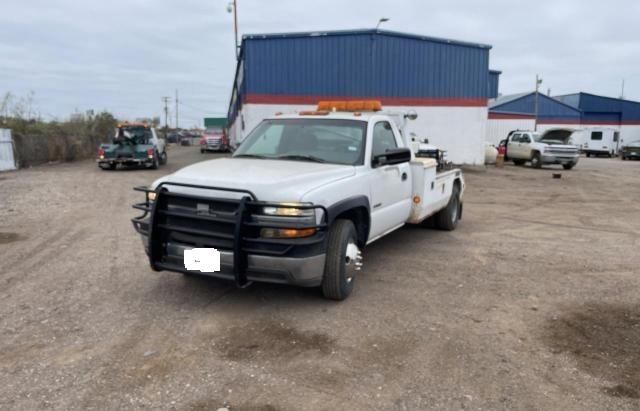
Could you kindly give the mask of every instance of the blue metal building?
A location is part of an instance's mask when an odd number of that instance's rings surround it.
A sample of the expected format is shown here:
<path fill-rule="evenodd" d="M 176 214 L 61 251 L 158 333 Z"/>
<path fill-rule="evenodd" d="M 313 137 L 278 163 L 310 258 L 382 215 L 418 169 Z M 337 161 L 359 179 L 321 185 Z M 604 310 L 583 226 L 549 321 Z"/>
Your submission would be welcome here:
<path fill-rule="evenodd" d="M 502 72 L 495 70 L 489 70 L 488 91 L 488 98 L 493 99 L 497 98 L 499 95 L 499 79 Z"/>
<path fill-rule="evenodd" d="M 239 63 L 229 112 L 231 123 L 238 109 L 243 103 L 312 104 L 321 99 L 338 98 L 376 98 L 389 105 L 486 106 L 487 99 L 496 96 L 499 72 L 489 72 L 489 52 L 492 46 L 381 30 L 352 30 L 331 32 L 248 35 L 243 37 Z"/>
<path fill-rule="evenodd" d="M 536 110 L 536 92 L 531 92 L 505 96 L 495 99 L 490 103 L 489 114 L 489 118 L 502 119 L 508 118 L 509 114 L 512 114 L 514 119 L 519 118 L 523 115 L 535 116 Z M 554 98 L 538 93 L 538 124 L 579 124 L 581 119 L 581 111 L 577 108 Z"/>
<path fill-rule="evenodd" d="M 449 150 L 450 158 L 461 163 L 482 163 L 488 99 L 496 96 L 500 72 L 489 70 L 490 45 L 381 30 L 350 30 L 342 31 L 247 35 L 243 37 L 228 115 L 232 145 L 240 142 L 262 119 L 278 111 L 287 112 L 311 108 L 321 100 L 352 100 L 371 99 L 380 100 L 384 106 L 415 108 L 424 123 L 413 123 L 419 133 Z"/>
<path fill-rule="evenodd" d="M 640 102 L 602 96 L 582 92 L 578 93 L 554 97 L 557 99 L 580 110 L 581 112 L 581 123 L 587 125 L 591 124 L 621 126 L 640 125 Z"/>

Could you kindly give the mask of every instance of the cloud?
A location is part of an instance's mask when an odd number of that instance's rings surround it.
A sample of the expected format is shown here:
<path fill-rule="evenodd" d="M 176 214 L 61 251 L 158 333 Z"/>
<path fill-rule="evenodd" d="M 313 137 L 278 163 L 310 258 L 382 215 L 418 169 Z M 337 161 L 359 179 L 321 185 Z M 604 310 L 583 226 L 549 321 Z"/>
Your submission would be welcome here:
<path fill-rule="evenodd" d="M 63 118 L 75 110 L 108 109 L 125 119 L 162 114 L 161 96 L 172 96 L 177 88 L 184 103 L 180 108 L 183 125 L 199 125 L 205 115 L 225 115 L 235 68 L 232 16 L 226 11 L 227 1 L 199 0 L 180 1 L 160 0 L 112 0 L 108 2 L 65 0 L 3 0 L 0 16 L 0 93 L 8 91 L 22 96 L 33 89 L 38 110 Z M 535 74 L 542 75 L 548 88 L 559 94 L 581 90 L 608 95 L 618 95 L 622 78 L 626 79 L 626 96 L 640 100 L 640 29 L 637 23 L 640 3 L 617 0 L 598 2 L 541 0 L 534 2 L 455 0 L 447 2 L 367 0 L 348 1 L 326 0 L 321 2 L 305 0 L 239 0 L 239 29 L 245 33 L 308 31 L 374 27 L 381 16 L 392 18 L 383 26 L 387 29 L 492 44 L 491 67 L 502 70 L 501 91 L 505 94 L 533 89 Z"/>

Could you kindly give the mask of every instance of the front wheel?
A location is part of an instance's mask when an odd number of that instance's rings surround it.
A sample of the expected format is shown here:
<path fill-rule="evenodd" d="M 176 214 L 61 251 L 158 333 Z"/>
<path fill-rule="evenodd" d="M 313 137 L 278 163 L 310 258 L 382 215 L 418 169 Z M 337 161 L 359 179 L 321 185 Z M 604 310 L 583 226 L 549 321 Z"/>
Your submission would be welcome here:
<path fill-rule="evenodd" d="M 522 160 L 513 159 L 514 164 L 517 166 L 522 166 L 525 162 L 526 161 Z"/>
<path fill-rule="evenodd" d="M 162 165 L 166 165 L 168 161 L 168 157 L 166 151 L 164 151 L 160 157 L 160 164 Z"/>
<path fill-rule="evenodd" d="M 453 231 L 457 226 L 461 215 L 462 207 L 460 200 L 460 190 L 458 185 L 454 185 L 449 202 L 445 208 L 438 212 L 435 216 L 435 224 L 438 229 L 448 231 Z"/>
<path fill-rule="evenodd" d="M 590 157 L 591 155 L 591 153 L 586 153 L 586 157 Z"/>
<path fill-rule="evenodd" d="M 534 168 L 538 169 L 542 167 L 542 162 L 540 154 L 540 153 L 535 152 L 537 153 L 534 153 L 532 158 L 531 160 L 531 164 L 532 168 Z"/>
<path fill-rule="evenodd" d="M 340 301 L 346 299 L 351 293 L 353 289 L 355 276 L 356 272 L 360 270 L 362 266 L 362 255 L 357 243 L 357 233 L 354 225 L 352 221 L 343 219 L 339 219 L 334 222 L 329 230 L 325 265 L 322 283 L 322 291 L 325 298 Z"/>
<path fill-rule="evenodd" d="M 151 167 L 153 169 L 158 169 L 159 167 L 159 161 L 158 154 L 159 153 L 155 152 L 153 157 L 153 161 Z"/>
<path fill-rule="evenodd" d="M 563 164 L 563 168 L 566 170 L 570 170 L 577 164 L 575 163 L 566 163 L 568 164 Z"/>

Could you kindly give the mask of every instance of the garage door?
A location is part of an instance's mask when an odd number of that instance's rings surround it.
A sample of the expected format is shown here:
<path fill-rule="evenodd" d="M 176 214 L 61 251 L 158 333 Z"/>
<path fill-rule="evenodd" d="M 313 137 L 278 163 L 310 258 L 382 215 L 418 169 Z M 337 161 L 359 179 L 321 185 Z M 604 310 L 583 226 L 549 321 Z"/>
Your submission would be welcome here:
<path fill-rule="evenodd" d="M 15 162 L 13 148 L 13 144 L 10 130 L 6 129 L 0 129 L 0 171 L 15 170 Z"/>

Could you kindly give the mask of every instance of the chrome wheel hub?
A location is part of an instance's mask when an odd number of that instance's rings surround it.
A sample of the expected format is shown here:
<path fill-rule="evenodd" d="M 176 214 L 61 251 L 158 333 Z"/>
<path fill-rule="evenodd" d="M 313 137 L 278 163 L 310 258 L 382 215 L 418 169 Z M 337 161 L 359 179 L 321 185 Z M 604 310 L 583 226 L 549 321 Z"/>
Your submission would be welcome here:
<path fill-rule="evenodd" d="M 356 272 L 361 270 L 363 265 L 363 259 L 362 254 L 357 245 L 353 241 L 349 241 L 346 248 L 345 259 L 345 275 L 347 283 L 351 283 Z"/>

